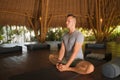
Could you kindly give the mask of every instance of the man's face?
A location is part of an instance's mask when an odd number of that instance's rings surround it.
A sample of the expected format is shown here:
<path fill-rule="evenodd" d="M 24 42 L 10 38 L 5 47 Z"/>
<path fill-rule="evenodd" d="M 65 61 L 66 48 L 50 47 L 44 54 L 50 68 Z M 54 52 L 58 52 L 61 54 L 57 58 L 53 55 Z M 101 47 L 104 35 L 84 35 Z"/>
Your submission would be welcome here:
<path fill-rule="evenodd" d="M 67 18 L 66 23 L 67 28 L 71 28 L 73 26 L 74 22 L 73 16 L 72 18 L 71 16 Z"/>

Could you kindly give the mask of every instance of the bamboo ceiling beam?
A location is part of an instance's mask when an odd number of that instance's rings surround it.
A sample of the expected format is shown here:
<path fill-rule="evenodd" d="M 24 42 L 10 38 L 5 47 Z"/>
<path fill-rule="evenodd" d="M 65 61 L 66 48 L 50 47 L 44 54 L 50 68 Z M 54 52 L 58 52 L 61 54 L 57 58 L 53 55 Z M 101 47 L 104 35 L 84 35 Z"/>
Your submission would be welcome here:
<path fill-rule="evenodd" d="M 52 17 L 59 17 L 57 16 L 65 17 L 68 15 L 64 14 L 62 15 L 52 15 Z M 83 17 L 87 18 L 88 16 L 87 15 L 83 16 L 81 15 L 77 15 L 73 14 L 77 17 Z M 48 16 L 47 18 L 49 18 Z"/>
<path fill-rule="evenodd" d="M 24 13 L 15 12 L 11 11 L 0 11 L 0 13 L 6 13 L 19 15 L 23 16 L 27 17 L 25 16 L 32 18 L 35 18 L 33 16 L 27 15 L 26 14 L 26 12 Z"/>

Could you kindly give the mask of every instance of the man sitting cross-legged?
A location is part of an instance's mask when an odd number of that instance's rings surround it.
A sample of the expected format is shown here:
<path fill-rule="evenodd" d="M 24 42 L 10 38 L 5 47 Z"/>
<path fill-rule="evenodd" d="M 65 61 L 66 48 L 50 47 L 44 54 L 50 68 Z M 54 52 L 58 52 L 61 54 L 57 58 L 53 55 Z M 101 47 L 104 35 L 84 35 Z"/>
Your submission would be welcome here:
<path fill-rule="evenodd" d="M 77 30 L 76 31 L 75 25 L 76 27 L 76 17 L 74 15 L 70 14 L 67 17 L 66 23 L 67 29 L 70 31 L 65 34 L 64 35 L 62 39 L 62 42 L 61 47 L 59 53 L 60 54 L 50 54 L 49 59 L 52 63 L 56 65 L 56 68 L 60 71 L 72 71 L 82 74 L 88 74 L 94 71 L 94 67 L 93 64 L 92 64 L 89 62 L 84 60 L 82 50 L 82 46 L 84 39 L 84 37 L 82 33 Z"/>

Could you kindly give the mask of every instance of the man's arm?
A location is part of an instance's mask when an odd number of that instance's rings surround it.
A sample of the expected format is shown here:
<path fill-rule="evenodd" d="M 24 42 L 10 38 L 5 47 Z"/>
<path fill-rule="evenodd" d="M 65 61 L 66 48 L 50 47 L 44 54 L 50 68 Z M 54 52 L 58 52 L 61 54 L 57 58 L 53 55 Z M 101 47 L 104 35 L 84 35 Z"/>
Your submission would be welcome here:
<path fill-rule="evenodd" d="M 62 41 L 61 47 L 59 52 L 58 61 L 62 61 L 63 58 L 65 53 L 65 47 L 63 42 Z"/>
<path fill-rule="evenodd" d="M 80 50 L 81 47 L 82 49 L 82 43 L 78 42 L 76 42 L 74 47 L 73 52 L 71 56 L 66 65 L 68 68 L 74 60 L 77 55 L 79 50 Z"/>

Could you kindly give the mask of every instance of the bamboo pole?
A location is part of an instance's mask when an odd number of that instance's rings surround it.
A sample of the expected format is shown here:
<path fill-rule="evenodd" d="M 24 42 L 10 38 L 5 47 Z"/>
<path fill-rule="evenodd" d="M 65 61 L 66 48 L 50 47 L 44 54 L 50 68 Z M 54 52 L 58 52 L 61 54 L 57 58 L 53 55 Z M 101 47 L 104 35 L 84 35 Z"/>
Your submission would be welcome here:
<path fill-rule="evenodd" d="M 46 6 L 46 7 L 45 9 L 43 4 L 45 3 L 43 2 L 44 0 L 42 2 L 42 14 L 41 27 L 41 42 L 44 42 L 45 40 L 46 35 L 48 27 L 47 26 L 48 22 L 47 24 L 48 18 L 48 12 L 49 0 L 46 0 L 46 4 L 45 2 Z"/>
<path fill-rule="evenodd" d="M 47 26 L 49 27 L 51 22 L 53 18 L 53 16 L 51 16 L 49 22 L 48 20 L 48 25 Z"/>
<path fill-rule="evenodd" d="M 33 24 L 30 18 L 31 17 L 28 17 L 28 21 L 29 23 L 32 27 L 34 31 L 36 37 L 39 41 L 39 38 L 38 33 L 36 28 Z"/>
<path fill-rule="evenodd" d="M 107 26 L 107 32 L 106 30 L 107 34 L 109 31 L 110 23 L 111 25 L 114 19 L 115 7 L 116 6 L 112 7 L 111 6 L 112 10 L 108 19 Z"/>
<path fill-rule="evenodd" d="M 89 22 L 91 27 L 93 31 L 95 36 L 97 36 L 95 29 L 90 16 L 88 16 Z"/>
<path fill-rule="evenodd" d="M 46 4 L 46 8 L 45 19 L 45 33 L 47 29 L 46 30 L 47 26 L 47 22 L 48 18 L 47 20 L 48 16 L 48 12 L 49 0 L 47 0 Z"/>
<path fill-rule="evenodd" d="M 97 34 L 96 35 L 96 39 L 99 40 L 99 36 L 98 38 L 99 34 L 99 30 L 98 26 L 99 22 L 99 16 L 98 18 L 99 14 L 99 10 L 98 3 L 97 1 L 99 0 L 95 0 L 95 5 L 96 3 L 95 7 L 96 5 L 96 13 L 95 11 L 96 15 L 96 28 Z"/>

